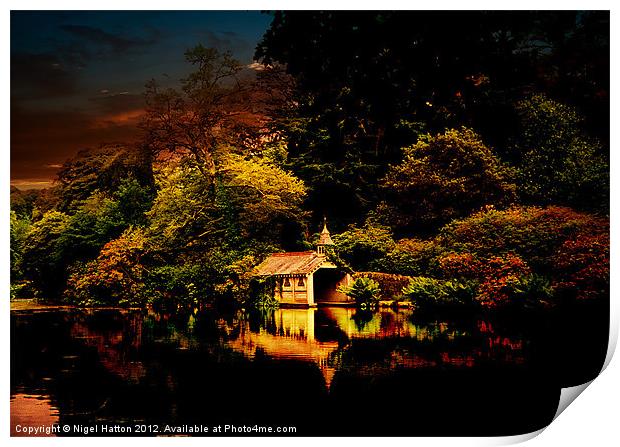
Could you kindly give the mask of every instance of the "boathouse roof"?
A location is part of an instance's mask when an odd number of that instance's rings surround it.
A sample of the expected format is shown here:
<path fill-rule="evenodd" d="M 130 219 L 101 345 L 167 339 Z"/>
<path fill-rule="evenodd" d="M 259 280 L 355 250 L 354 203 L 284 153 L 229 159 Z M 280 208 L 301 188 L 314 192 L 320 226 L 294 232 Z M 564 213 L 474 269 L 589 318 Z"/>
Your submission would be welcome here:
<path fill-rule="evenodd" d="M 322 256 L 313 251 L 299 252 L 275 253 L 264 260 L 257 268 L 257 275 L 262 276 L 279 276 L 306 275 L 312 273 L 318 269 L 326 260 L 325 256 Z"/>

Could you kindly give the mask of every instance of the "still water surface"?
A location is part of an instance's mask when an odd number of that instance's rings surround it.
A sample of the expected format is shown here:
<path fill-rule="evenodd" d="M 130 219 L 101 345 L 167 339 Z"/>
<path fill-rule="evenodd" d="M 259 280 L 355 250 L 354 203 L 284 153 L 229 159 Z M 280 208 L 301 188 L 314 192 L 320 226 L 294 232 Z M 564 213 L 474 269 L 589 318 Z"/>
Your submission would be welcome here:
<path fill-rule="evenodd" d="M 443 421 L 453 427 L 477 427 L 464 421 L 482 406 L 486 421 L 497 425 L 496 405 L 506 402 L 495 387 L 504 380 L 527 381 L 532 347 L 527 331 L 475 316 L 453 322 L 445 319 L 419 319 L 408 310 L 363 313 L 352 309 L 336 307 L 313 309 L 284 309 L 252 314 L 240 312 L 223 316 L 208 310 L 169 315 L 150 311 L 57 309 L 16 311 L 11 313 L 11 426 L 30 424 L 121 423 L 176 424 L 285 424 L 297 426 L 298 435 L 361 434 L 424 434 Z M 522 396 L 517 388 L 511 408 L 520 408 Z"/>

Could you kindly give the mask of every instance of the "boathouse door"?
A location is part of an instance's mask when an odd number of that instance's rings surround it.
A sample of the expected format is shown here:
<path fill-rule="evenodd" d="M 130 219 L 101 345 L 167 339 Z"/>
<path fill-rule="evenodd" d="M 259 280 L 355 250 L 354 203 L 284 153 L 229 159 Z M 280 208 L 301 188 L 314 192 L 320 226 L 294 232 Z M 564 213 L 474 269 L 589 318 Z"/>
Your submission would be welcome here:
<path fill-rule="evenodd" d="M 314 299 L 316 303 L 342 303 L 350 301 L 346 295 L 336 289 L 341 285 L 347 285 L 347 274 L 334 268 L 320 268 L 314 275 L 313 281 L 314 285 Z"/>

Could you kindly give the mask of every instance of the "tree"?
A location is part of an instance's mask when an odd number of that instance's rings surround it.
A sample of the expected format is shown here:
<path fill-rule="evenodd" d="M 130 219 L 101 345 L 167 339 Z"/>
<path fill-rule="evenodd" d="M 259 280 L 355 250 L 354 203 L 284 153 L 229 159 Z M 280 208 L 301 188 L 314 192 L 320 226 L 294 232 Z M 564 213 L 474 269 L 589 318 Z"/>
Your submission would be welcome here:
<path fill-rule="evenodd" d="M 520 128 L 514 144 L 519 172 L 518 179 L 525 198 L 537 204 L 547 204 L 552 203 L 569 205 L 587 209 L 607 210 L 609 195 L 609 166 L 607 160 L 608 156 L 601 144 L 585 135 L 582 130 L 583 119 L 574 108 L 539 94 L 531 96 L 517 104 L 517 109 L 520 120 Z"/>
<path fill-rule="evenodd" d="M 348 222 L 375 206 L 377 180 L 384 175 L 388 165 L 399 162 L 402 148 L 413 143 L 420 133 L 464 125 L 475 128 L 503 154 L 509 137 L 513 135 L 515 118 L 513 104 L 533 87 L 550 91 L 558 100 L 575 102 L 588 112 L 588 124 L 602 136 L 608 135 L 609 84 L 609 14 L 605 12 L 477 11 L 466 12 L 404 11 L 391 12 L 277 11 L 254 56 L 269 67 L 280 62 L 294 79 L 295 107 L 280 121 L 289 146 L 289 162 L 294 171 L 309 187 L 308 205 L 318 218 L 326 213 Z"/>
<path fill-rule="evenodd" d="M 199 169 L 190 163 L 182 163 L 175 167 L 165 168 L 158 177 L 159 190 L 152 209 L 147 213 L 151 220 L 149 232 L 161 240 L 161 244 L 170 247 L 199 246 L 205 248 L 219 246 L 226 242 L 238 247 L 260 242 L 279 245 L 282 227 L 287 222 L 303 221 L 304 214 L 301 208 L 305 194 L 305 187 L 301 181 L 282 169 L 256 157 L 247 159 L 236 155 L 229 155 L 219 167 L 216 189 L 212 192 L 210 181 L 203 176 Z"/>
<path fill-rule="evenodd" d="M 90 261 L 84 265 L 78 265 L 69 277 L 64 297 L 71 302 L 80 305 L 144 305 L 147 299 L 144 281 L 146 270 L 141 262 L 146 250 L 145 243 L 144 230 L 137 228 L 129 228 L 118 237 L 105 245 L 95 260 Z"/>
<path fill-rule="evenodd" d="M 258 159 L 247 159 L 239 156 L 231 155 L 222 169 L 222 188 L 227 190 L 227 196 L 233 206 L 237 211 L 239 225 L 243 231 L 243 237 L 255 240 L 264 239 L 279 242 L 282 225 L 287 222 L 303 222 L 305 214 L 301 207 L 306 194 L 306 187 L 302 181 L 288 172 L 265 161 Z"/>
<path fill-rule="evenodd" d="M 202 240 L 221 240 L 222 228 L 220 224 L 223 219 L 214 202 L 214 194 L 209 187 L 209 183 L 194 164 L 183 161 L 177 165 L 163 166 L 156 175 L 157 193 L 151 208 L 147 213 L 149 224 L 147 231 L 155 246 L 169 253 L 176 253 L 180 250 L 194 246 Z"/>
<path fill-rule="evenodd" d="M 26 218 L 20 218 L 15 211 L 11 210 L 10 213 L 10 263 L 11 281 L 13 281 L 21 279 L 23 275 L 22 268 L 22 260 L 25 240 L 30 228 L 30 219 Z"/>
<path fill-rule="evenodd" d="M 390 228 L 369 220 L 361 227 L 354 225 L 349 226 L 347 230 L 334 236 L 334 247 L 335 255 L 355 271 L 369 271 L 374 270 L 377 263 L 396 247 L 393 238 Z"/>
<path fill-rule="evenodd" d="M 22 266 L 25 277 L 33 281 L 35 287 L 39 290 L 43 297 L 49 299 L 59 296 L 65 283 L 66 277 L 66 266 L 65 257 L 67 252 L 62 240 L 62 236 L 66 231 L 69 225 L 70 217 L 66 214 L 56 211 L 49 211 L 38 221 L 33 224 L 24 241 L 23 250 Z"/>
<path fill-rule="evenodd" d="M 146 113 L 142 124 L 146 143 L 155 156 L 187 154 L 192 156 L 197 167 L 207 180 L 210 188 L 214 189 L 219 152 L 232 147 L 241 147 L 251 132 L 252 128 L 259 124 L 250 107 L 250 87 L 242 78 L 243 65 L 234 59 L 229 52 L 221 53 L 213 48 L 207 48 L 199 45 L 185 52 L 186 61 L 197 68 L 181 81 L 181 89 L 162 88 L 154 79 L 147 83 L 145 95 L 146 101 Z"/>
<path fill-rule="evenodd" d="M 37 199 L 40 194 L 40 190 L 27 190 L 23 191 L 12 185 L 10 186 L 10 208 L 19 218 L 24 217 L 31 218 L 34 207 Z"/>
<path fill-rule="evenodd" d="M 498 205 L 510 203 L 516 196 L 516 188 L 512 181 L 512 172 L 481 140 L 479 136 L 471 130 L 463 128 L 459 130 L 449 130 L 441 134 L 424 136 L 414 145 L 405 149 L 405 158 L 402 163 L 392 166 L 383 180 L 382 185 L 385 191 L 391 222 L 394 227 L 408 232 L 422 230 L 466 215 L 486 205 Z"/>
<path fill-rule="evenodd" d="M 96 191 L 100 191 L 112 194 L 129 178 L 133 179 L 140 185 L 147 188 L 153 186 L 152 161 L 150 154 L 144 147 L 119 144 L 104 144 L 96 149 L 86 149 L 79 151 L 75 157 L 66 161 L 57 174 L 57 190 L 56 194 L 59 198 L 57 209 L 67 212 L 75 212 L 78 207 Z"/>

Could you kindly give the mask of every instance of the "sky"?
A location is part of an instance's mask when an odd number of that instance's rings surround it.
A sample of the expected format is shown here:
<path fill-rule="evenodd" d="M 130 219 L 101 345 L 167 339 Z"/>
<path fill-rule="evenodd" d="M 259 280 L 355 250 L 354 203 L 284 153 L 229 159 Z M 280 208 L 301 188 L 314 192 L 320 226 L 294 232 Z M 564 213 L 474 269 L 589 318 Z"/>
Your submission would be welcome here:
<path fill-rule="evenodd" d="M 11 184 L 22 189 L 48 187 L 62 163 L 76 154 L 78 150 L 110 142 L 130 142 L 139 139 L 138 120 L 142 111 L 144 83 L 153 78 L 166 82 L 176 82 L 190 70 L 183 57 L 185 50 L 198 44 L 229 51 L 243 64 L 251 64 L 256 45 L 271 22 L 271 16 L 257 11 L 117 11 L 11 11 Z"/>

